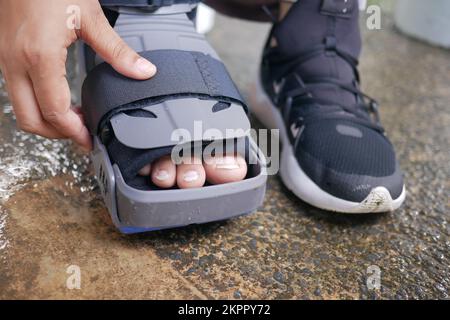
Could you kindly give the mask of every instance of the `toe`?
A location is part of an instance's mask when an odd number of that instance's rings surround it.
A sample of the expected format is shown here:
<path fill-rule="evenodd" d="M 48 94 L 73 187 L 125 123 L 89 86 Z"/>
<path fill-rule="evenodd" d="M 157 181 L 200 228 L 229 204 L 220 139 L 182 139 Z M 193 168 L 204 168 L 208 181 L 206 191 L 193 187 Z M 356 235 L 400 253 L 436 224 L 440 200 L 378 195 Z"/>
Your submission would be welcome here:
<path fill-rule="evenodd" d="M 177 166 L 177 183 L 178 187 L 182 189 L 191 188 L 198 188 L 203 186 L 206 180 L 205 170 L 199 159 L 194 159 L 193 161 L 191 160 Z"/>
<path fill-rule="evenodd" d="M 151 164 L 148 164 L 145 166 L 140 170 L 139 170 L 138 174 L 141 176 L 149 176 L 151 171 Z"/>
<path fill-rule="evenodd" d="M 151 179 L 153 183 L 157 186 L 161 188 L 170 188 L 174 186 L 176 181 L 176 167 L 172 160 L 170 156 L 165 156 L 153 163 L 153 169 L 151 173 Z"/>
<path fill-rule="evenodd" d="M 223 156 L 219 156 L 209 157 L 205 159 L 204 167 L 206 172 L 206 178 L 209 183 L 214 184 L 220 184 L 234 182 L 239 181 L 244 179 L 247 173 L 247 165 L 245 159 L 241 155 L 231 156 Z"/>

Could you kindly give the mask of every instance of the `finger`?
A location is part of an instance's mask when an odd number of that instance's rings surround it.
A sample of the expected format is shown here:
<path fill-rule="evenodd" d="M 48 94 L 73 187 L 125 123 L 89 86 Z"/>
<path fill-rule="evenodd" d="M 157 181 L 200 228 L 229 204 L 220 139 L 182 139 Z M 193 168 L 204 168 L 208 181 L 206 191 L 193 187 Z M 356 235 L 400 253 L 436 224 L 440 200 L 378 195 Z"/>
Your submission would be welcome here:
<path fill-rule="evenodd" d="M 37 63 L 31 66 L 28 72 L 32 81 L 34 90 L 43 118 L 62 134 L 72 140 L 83 148 L 88 150 L 92 150 L 92 145 L 91 138 L 87 129 L 78 115 L 71 109 L 71 96 L 69 86 L 65 74 L 65 58 L 55 54 L 49 54 L 42 59 Z"/>
<path fill-rule="evenodd" d="M 85 120 L 84 115 L 81 109 L 81 107 L 77 106 L 72 106 L 72 110 L 74 111 L 84 124 L 86 123 Z"/>
<path fill-rule="evenodd" d="M 9 97 L 13 106 L 18 126 L 21 130 L 48 138 L 53 139 L 67 138 L 59 132 L 50 124 L 45 121 L 42 116 L 34 93 L 31 81 L 27 75 L 20 75 L 16 73 L 14 77 L 8 77 L 6 84 Z"/>
<path fill-rule="evenodd" d="M 111 26 L 101 10 L 95 13 L 95 19 L 82 19 L 86 22 L 82 26 L 81 38 L 96 52 L 118 72 L 128 77 L 140 80 L 144 80 L 154 76 L 156 72 L 156 68 L 152 63 L 138 55 L 133 49 L 128 46 L 114 30 Z"/>

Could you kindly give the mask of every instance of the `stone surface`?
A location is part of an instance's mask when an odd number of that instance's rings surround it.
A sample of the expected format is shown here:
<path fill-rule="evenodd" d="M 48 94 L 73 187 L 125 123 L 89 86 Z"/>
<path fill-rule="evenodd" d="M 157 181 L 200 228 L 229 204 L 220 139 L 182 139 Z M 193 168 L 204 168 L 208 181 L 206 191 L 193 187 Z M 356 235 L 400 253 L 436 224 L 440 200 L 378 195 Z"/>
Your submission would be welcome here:
<path fill-rule="evenodd" d="M 365 32 L 361 70 L 365 90 L 380 101 L 382 108 L 381 115 L 386 129 L 396 147 L 401 164 L 405 171 L 408 193 L 406 202 L 400 210 L 389 214 L 350 216 L 329 213 L 313 208 L 298 200 L 281 185 L 279 178 L 271 176 L 265 203 L 256 214 L 230 221 L 175 230 L 128 236 L 116 232 L 102 203 L 87 158 L 69 143 L 37 138 L 14 129 L 14 120 L 4 89 L 0 89 L 0 183 L 0 298 L 190 298 L 194 299 L 213 298 L 246 299 L 251 298 L 302 298 L 306 299 L 345 298 L 381 299 L 390 298 L 449 298 L 450 234 L 448 193 L 449 189 L 450 113 L 450 52 L 407 39 L 393 30 L 390 15 L 384 14 L 382 30 Z M 269 25 L 237 21 L 220 17 L 210 37 L 245 95 L 256 73 L 260 51 Z M 81 271 L 81 290 L 69 290 L 66 285 L 69 265 L 78 265 Z M 371 290 L 366 286 L 367 270 L 372 265 L 381 269 L 381 290 Z"/>

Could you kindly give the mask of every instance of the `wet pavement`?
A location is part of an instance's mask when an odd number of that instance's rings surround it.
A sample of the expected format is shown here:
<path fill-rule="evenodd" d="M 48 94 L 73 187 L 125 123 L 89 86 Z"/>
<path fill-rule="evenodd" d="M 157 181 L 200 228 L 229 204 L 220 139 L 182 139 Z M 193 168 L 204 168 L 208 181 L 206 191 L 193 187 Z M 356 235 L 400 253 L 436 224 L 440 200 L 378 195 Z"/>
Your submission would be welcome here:
<path fill-rule="evenodd" d="M 217 298 L 243 299 L 252 298 L 303 298 L 307 299 L 344 298 L 382 299 L 391 298 L 449 298 L 450 236 L 449 184 L 450 168 L 450 51 L 434 48 L 404 37 L 396 32 L 388 15 L 384 15 L 382 31 L 365 31 L 361 70 L 364 90 L 379 100 L 382 106 L 381 115 L 386 129 L 396 147 L 401 164 L 405 171 L 408 194 L 404 206 L 394 213 L 362 216 L 350 216 L 328 213 L 311 207 L 297 199 L 284 188 L 277 177 L 270 177 L 266 201 L 256 214 L 230 221 L 175 230 L 128 236 L 119 234 L 114 228 L 103 205 L 87 158 L 68 142 L 45 140 L 14 130 L 14 118 L 3 88 L 0 88 L 0 258 L 0 298 L 170 298 L 189 298 L 194 299 Z M 268 25 L 234 21 L 220 17 L 210 37 L 245 95 L 256 73 L 259 53 Z M 66 285 L 69 265 L 79 266 L 81 273 L 81 289 L 70 290 Z M 374 267 L 380 270 L 381 288 L 373 290 L 366 284 Z"/>

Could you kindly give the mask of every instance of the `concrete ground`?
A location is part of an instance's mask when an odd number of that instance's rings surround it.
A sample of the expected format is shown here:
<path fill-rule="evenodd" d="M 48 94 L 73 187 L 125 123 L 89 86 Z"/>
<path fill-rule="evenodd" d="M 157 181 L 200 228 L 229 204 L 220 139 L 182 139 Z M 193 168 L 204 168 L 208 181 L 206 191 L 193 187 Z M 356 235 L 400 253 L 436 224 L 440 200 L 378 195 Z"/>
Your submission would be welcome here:
<path fill-rule="evenodd" d="M 128 236 L 119 234 L 112 225 L 101 199 L 88 162 L 69 142 L 48 141 L 17 131 L 4 88 L 0 88 L 0 190 L 0 299 L 68 298 L 72 299 L 93 298 L 201 299 L 212 298 L 242 299 L 257 298 L 353 299 L 420 298 L 449 298 L 450 236 L 450 215 L 448 198 L 450 167 L 450 52 L 406 38 L 395 32 L 389 14 L 383 14 L 382 30 L 364 32 L 364 51 L 361 68 L 364 89 L 381 102 L 383 123 L 397 150 L 401 164 L 405 171 L 408 193 L 405 205 L 394 213 L 362 216 L 350 216 L 328 213 L 311 207 L 297 199 L 284 188 L 277 177 L 270 177 L 266 201 L 256 214 L 230 221 L 175 230 Z M 230 20 L 220 17 L 210 37 L 244 94 L 248 94 L 248 88 L 255 76 L 261 47 L 269 25 Z M 81 273 L 81 289 L 69 290 L 66 285 L 69 265 L 79 266 Z M 381 284 L 380 290 L 371 290 L 365 283 L 372 273 L 370 266 L 379 268 Z"/>

